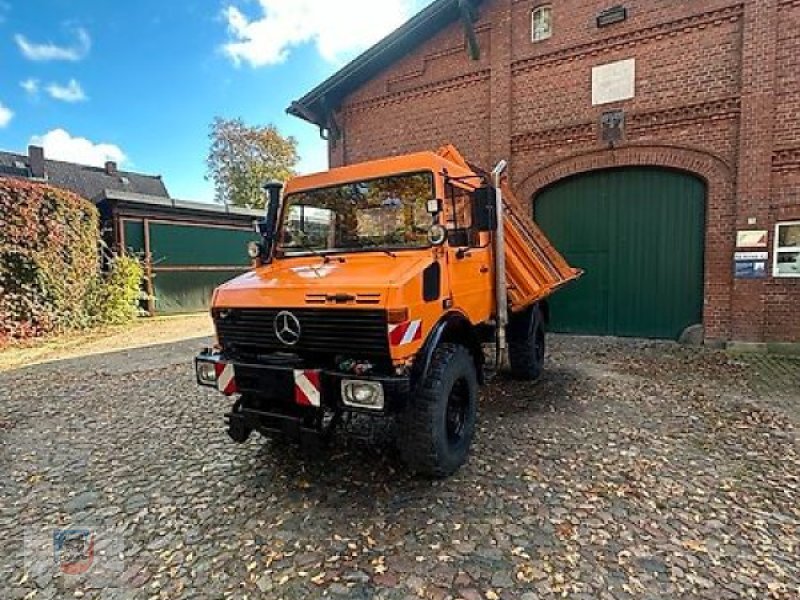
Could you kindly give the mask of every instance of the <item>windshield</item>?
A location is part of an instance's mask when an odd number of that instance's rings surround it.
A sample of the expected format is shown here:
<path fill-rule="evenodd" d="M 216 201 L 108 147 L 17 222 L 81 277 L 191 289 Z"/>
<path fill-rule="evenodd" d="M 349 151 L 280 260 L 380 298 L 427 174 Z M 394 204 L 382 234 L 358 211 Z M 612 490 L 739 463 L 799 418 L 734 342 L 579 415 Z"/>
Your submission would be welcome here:
<path fill-rule="evenodd" d="M 427 201 L 434 198 L 433 177 L 430 172 L 387 177 L 297 193 L 286 196 L 281 249 L 291 254 L 310 252 L 343 251 L 370 249 L 392 249 L 424 247 L 428 245 L 428 234 L 434 219 L 427 209 Z"/>

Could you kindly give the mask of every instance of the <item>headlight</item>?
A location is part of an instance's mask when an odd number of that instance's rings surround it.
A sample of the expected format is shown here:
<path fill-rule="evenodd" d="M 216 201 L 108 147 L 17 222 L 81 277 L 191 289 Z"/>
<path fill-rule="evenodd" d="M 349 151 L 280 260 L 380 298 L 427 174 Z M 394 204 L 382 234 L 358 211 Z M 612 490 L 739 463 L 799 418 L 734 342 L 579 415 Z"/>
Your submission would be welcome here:
<path fill-rule="evenodd" d="M 352 380 L 343 380 L 341 386 L 343 403 L 348 407 L 372 410 L 383 410 L 384 406 L 384 394 L 382 385 L 376 382 Z"/>
<path fill-rule="evenodd" d="M 212 362 L 198 360 L 196 363 L 196 371 L 198 383 L 205 386 L 213 387 L 217 387 L 216 365 Z"/>
<path fill-rule="evenodd" d="M 258 242 L 252 241 L 247 245 L 247 250 L 248 254 L 251 259 L 256 259 L 260 257 L 262 252 L 262 245 Z"/>

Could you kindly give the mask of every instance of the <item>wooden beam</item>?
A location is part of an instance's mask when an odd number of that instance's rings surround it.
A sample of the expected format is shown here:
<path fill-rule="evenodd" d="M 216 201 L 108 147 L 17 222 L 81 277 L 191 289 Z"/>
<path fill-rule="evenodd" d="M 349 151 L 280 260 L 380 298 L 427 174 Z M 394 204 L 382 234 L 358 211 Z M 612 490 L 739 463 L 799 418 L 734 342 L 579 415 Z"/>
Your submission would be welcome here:
<path fill-rule="evenodd" d="M 144 240 L 145 262 L 145 281 L 146 285 L 148 313 L 152 317 L 156 315 L 154 296 L 153 273 L 152 257 L 150 239 L 150 219 L 143 219 Z"/>

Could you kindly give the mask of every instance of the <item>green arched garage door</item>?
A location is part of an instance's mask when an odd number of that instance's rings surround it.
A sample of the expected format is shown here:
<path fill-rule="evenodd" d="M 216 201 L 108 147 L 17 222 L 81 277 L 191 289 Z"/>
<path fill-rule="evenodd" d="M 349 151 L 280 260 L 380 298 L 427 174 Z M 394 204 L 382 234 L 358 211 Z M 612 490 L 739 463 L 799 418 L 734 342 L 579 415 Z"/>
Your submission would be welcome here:
<path fill-rule="evenodd" d="M 702 323 L 705 213 L 706 186 L 700 179 L 682 172 L 653 168 L 626 168 L 592 172 L 562 180 L 543 190 L 535 200 L 535 218 L 554 244 L 572 264 L 587 271 L 581 280 L 556 294 L 552 300 L 551 330 L 566 333 L 676 339 L 687 326 Z"/>

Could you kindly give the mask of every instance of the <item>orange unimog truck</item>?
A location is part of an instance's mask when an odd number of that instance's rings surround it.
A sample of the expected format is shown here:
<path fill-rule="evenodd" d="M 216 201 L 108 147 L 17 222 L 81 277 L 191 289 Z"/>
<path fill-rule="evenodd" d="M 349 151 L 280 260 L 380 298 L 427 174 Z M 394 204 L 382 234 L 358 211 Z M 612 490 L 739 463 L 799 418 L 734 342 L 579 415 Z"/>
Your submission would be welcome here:
<path fill-rule="evenodd" d="M 504 179 L 504 161 L 490 174 L 468 164 L 454 147 L 448 145 L 437 153 L 423 152 L 339 168 L 290 180 L 282 195 L 280 184 L 268 184 L 267 216 L 258 226 L 263 241 L 250 247 L 254 270 L 219 287 L 213 295 L 212 314 L 216 329 L 216 345 L 196 358 L 197 382 L 236 399 L 227 421 L 230 438 L 243 444 L 254 431 L 268 436 L 283 435 L 315 441 L 326 438 L 344 417 L 357 413 L 395 418 L 399 452 L 410 469 L 434 478 L 452 475 L 467 459 L 476 424 L 478 387 L 501 366 L 508 365 L 513 376 L 533 381 L 541 375 L 545 354 L 545 329 L 549 312 L 546 297 L 581 274 L 566 263 L 514 199 Z"/>

